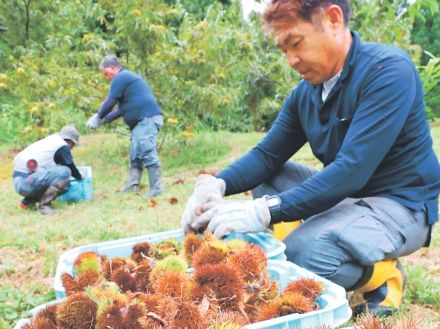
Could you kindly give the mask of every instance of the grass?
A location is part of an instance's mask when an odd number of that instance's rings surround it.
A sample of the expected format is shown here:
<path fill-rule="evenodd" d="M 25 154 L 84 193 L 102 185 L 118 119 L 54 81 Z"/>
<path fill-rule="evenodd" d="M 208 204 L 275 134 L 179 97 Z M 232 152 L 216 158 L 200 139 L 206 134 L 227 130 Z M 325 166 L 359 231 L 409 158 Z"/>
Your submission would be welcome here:
<path fill-rule="evenodd" d="M 128 163 L 128 136 L 115 132 L 81 136 L 81 145 L 73 150 L 76 165 L 92 165 L 94 196 L 92 200 L 75 204 L 55 202 L 58 214 L 52 217 L 43 217 L 36 212 L 18 209 L 20 197 L 13 189 L 11 180 L 12 160 L 17 151 L 1 146 L 0 151 L 0 303 L 0 329 L 9 328 L 19 319 L 27 316 L 27 310 L 54 298 L 52 285 L 59 254 L 67 250 L 86 244 L 141 235 L 178 228 L 185 203 L 192 191 L 195 179 L 200 169 L 215 166 L 221 169 L 245 152 L 263 136 L 259 133 L 235 134 L 223 132 L 201 133 L 186 141 L 167 136 L 160 155 L 163 167 L 165 194 L 157 199 L 158 205 L 152 208 L 148 199 L 143 196 L 147 189 L 144 183 L 140 194 L 119 194 L 115 193 L 125 182 Z M 429 325 L 440 323 L 440 295 L 438 284 L 440 277 L 440 264 L 439 260 L 440 240 L 439 233 L 435 231 L 432 247 L 402 259 L 408 275 L 404 307 L 398 316 L 411 314 L 420 316 L 425 328 L 436 328 Z M 294 156 L 296 160 L 319 168 L 320 164 L 313 156 L 307 147 Z M 433 127 L 435 146 L 438 152 L 440 145 L 440 127 Z M 175 198 L 179 201 L 172 205 L 169 198 Z M 430 314 L 421 316 L 422 312 Z"/>

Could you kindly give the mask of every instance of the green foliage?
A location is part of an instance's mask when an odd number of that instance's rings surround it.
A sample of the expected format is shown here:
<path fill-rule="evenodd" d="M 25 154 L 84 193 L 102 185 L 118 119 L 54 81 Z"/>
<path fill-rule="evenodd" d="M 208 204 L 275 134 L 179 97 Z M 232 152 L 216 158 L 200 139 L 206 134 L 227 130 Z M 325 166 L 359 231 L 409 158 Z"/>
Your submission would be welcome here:
<path fill-rule="evenodd" d="M 6 329 L 6 322 L 18 321 L 20 318 L 24 318 L 28 316 L 28 311 L 37 306 L 54 299 L 56 294 L 52 291 L 46 293 L 38 286 L 29 292 L 21 292 L 2 285 L 0 292 L 0 325 L 4 325 Z"/>
<path fill-rule="evenodd" d="M 423 6 L 417 9 L 418 14 L 415 18 L 411 35 L 411 40 L 413 44 L 423 45 L 424 50 L 433 54 L 440 54 L 440 17 L 439 10 L 440 10 L 438 1 L 431 0 L 433 1 L 426 1 Z M 421 63 L 426 64 L 431 58 L 429 55 L 423 55 Z"/>
<path fill-rule="evenodd" d="M 440 305 L 440 287 L 437 280 L 431 276 L 429 274 L 423 266 L 416 265 L 414 266 L 410 266 L 407 272 L 406 283 L 406 294 L 405 299 L 411 303 L 416 304 Z"/>
<path fill-rule="evenodd" d="M 435 29 L 436 24 L 440 24 L 440 8 L 437 0 L 421 0 L 417 1 L 397 0 L 376 1 L 354 0 L 353 4 L 355 16 L 350 26 L 360 32 L 364 40 L 395 45 L 409 52 L 413 60 L 419 68 L 425 92 L 425 101 L 427 105 L 427 114 L 432 119 L 440 115 L 440 100 L 439 96 L 440 86 L 440 80 L 439 76 L 440 66 L 438 58 L 440 51 L 438 40 L 439 29 Z"/>
<path fill-rule="evenodd" d="M 192 137 L 174 136 L 167 136 L 167 142 L 161 150 L 160 154 L 162 165 L 168 170 L 174 170 L 188 168 L 202 168 L 209 165 L 217 159 L 230 151 L 230 146 L 224 143 L 222 143 L 213 135 L 205 133 L 197 133 Z"/>
<path fill-rule="evenodd" d="M 243 19 L 240 1 L 222 0 L 166 0 L 127 0 L 122 3 L 109 0 L 89 1 L 84 0 L 60 1 L 7 0 L 0 3 L 0 24 L 8 29 L 0 33 L 0 126 L 0 143 L 23 145 L 58 129 L 67 122 L 74 122 L 82 131 L 88 117 L 98 110 L 108 88 L 108 83 L 101 77 L 97 67 L 102 55 L 116 53 L 128 68 L 146 77 L 162 107 L 167 118 L 178 120 L 179 124 L 174 130 L 194 132 L 202 127 L 235 131 L 267 130 L 278 112 L 286 96 L 300 78 L 290 69 L 270 36 L 262 31 L 259 15 L 255 15 L 248 20 Z M 440 115 L 439 85 L 435 85 L 438 68 L 438 40 L 439 8 L 436 0 L 423 0 L 412 2 L 405 0 L 353 0 L 355 14 L 351 27 L 360 31 L 364 39 L 392 44 L 407 50 L 420 67 L 422 80 L 425 87 L 429 116 L 433 118 Z M 112 126 L 124 126 L 121 120 Z M 425 51 L 429 51 L 433 56 L 429 57 Z"/>
<path fill-rule="evenodd" d="M 440 57 L 436 57 L 432 54 L 428 52 L 426 53 L 430 58 L 426 65 L 420 66 L 420 75 L 422 80 L 424 84 L 425 97 L 425 101 L 427 105 L 427 111 L 428 117 L 432 119 L 440 116 Z"/>

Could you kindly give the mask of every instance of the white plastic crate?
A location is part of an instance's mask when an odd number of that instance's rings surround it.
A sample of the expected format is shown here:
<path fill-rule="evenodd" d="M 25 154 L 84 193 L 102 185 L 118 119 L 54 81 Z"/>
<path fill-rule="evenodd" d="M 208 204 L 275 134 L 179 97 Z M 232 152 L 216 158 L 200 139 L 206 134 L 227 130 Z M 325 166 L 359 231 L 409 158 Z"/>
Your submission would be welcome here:
<path fill-rule="evenodd" d="M 71 176 L 70 181 L 70 186 L 67 192 L 59 196 L 58 199 L 62 202 L 78 202 L 84 200 L 88 200 L 92 198 L 93 191 L 92 186 L 92 168 L 89 166 L 77 166 L 78 170 L 81 174 L 82 178 L 81 180 L 77 180 Z"/>
<path fill-rule="evenodd" d="M 301 278 L 313 278 L 324 283 L 325 288 L 323 294 L 318 298 L 319 310 L 314 311 L 303 314 L 292 314 L 272 319 L 251 324 L 244 327 L 246 329 L 291 329 L 296 327 L 301 328 L 313 327 L 325 325 L 334 328 L 343 324 L 349 320 L 351 316 L 351 310 L 348 304 L 344 288 L 343 288 L 304 269 L 288 261 L 270 259 L 268 262 L 268 270 L 271 277 L 279 282 L 281 291 L 285 289 L 289 282 Z M 29 322 L 26 318 L 18 322 L 14 329 L 22 329 L 25 324 Z M 40 309 L 50 304 L 45 304 L 31 311 L 31 315 L 35 315 Z"/>
<path fill-rule="evenodd" d="M 73 276 L 73 264 L 78 255 L 87 251 L 92 251 L 110 258 L 131 256 L 132 251 L 132 247 L 137 243 L 146 241 L 156 243 L 168 239 L 175 239 L 182 242 L 184 233 L 179 229 L 147 235 L 104 242 L 77 247 L 66 252 L 61 255 L 58 262 L 54 282 L 54 288 L 57 299 L 64 298 L 66 295 L 61 279 L 62 273 L 68 273 Z M 286 256 L 284 252 L 286 247 L 282 242 L 276 239 L 268 233 L 259 232 L 257 233 L 231 234 L 225 239 L 236 238 L 240 238 L 252 243 L 256 244 L 263 249 L 268 259 L 286 260 Z"/>

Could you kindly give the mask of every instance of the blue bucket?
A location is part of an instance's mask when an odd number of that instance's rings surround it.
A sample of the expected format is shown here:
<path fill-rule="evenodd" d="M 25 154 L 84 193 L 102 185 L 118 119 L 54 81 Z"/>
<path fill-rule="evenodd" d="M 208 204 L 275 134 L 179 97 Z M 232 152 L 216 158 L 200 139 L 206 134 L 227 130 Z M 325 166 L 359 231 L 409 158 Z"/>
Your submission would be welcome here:
<path fill-rule="evenodd" d="M 88 200 L 92 198 L 92 168 L 89 166 L 79 166 L 77 167 L 81 174 L 82 178 L 81 180 L 77 180 L 71 176 L 70 181 L 70 187 L 66 193 L 57 198 L 62 202 L 78 202 L 84 200 Z"/>

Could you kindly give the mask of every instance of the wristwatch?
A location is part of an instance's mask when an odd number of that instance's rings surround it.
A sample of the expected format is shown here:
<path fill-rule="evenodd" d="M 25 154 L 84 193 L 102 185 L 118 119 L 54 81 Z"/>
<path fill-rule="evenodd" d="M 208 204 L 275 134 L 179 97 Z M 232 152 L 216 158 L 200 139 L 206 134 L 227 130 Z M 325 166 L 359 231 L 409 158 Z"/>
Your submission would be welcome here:
<path fill-rule="evenodd" d="M 282 201 L 280 197 L 276 195 L 272 196 L 265 196 L 266 201 L 271 215 L 271 219 L 274 220 L 279 220 L 281 215 L 281 205 Z"/>

